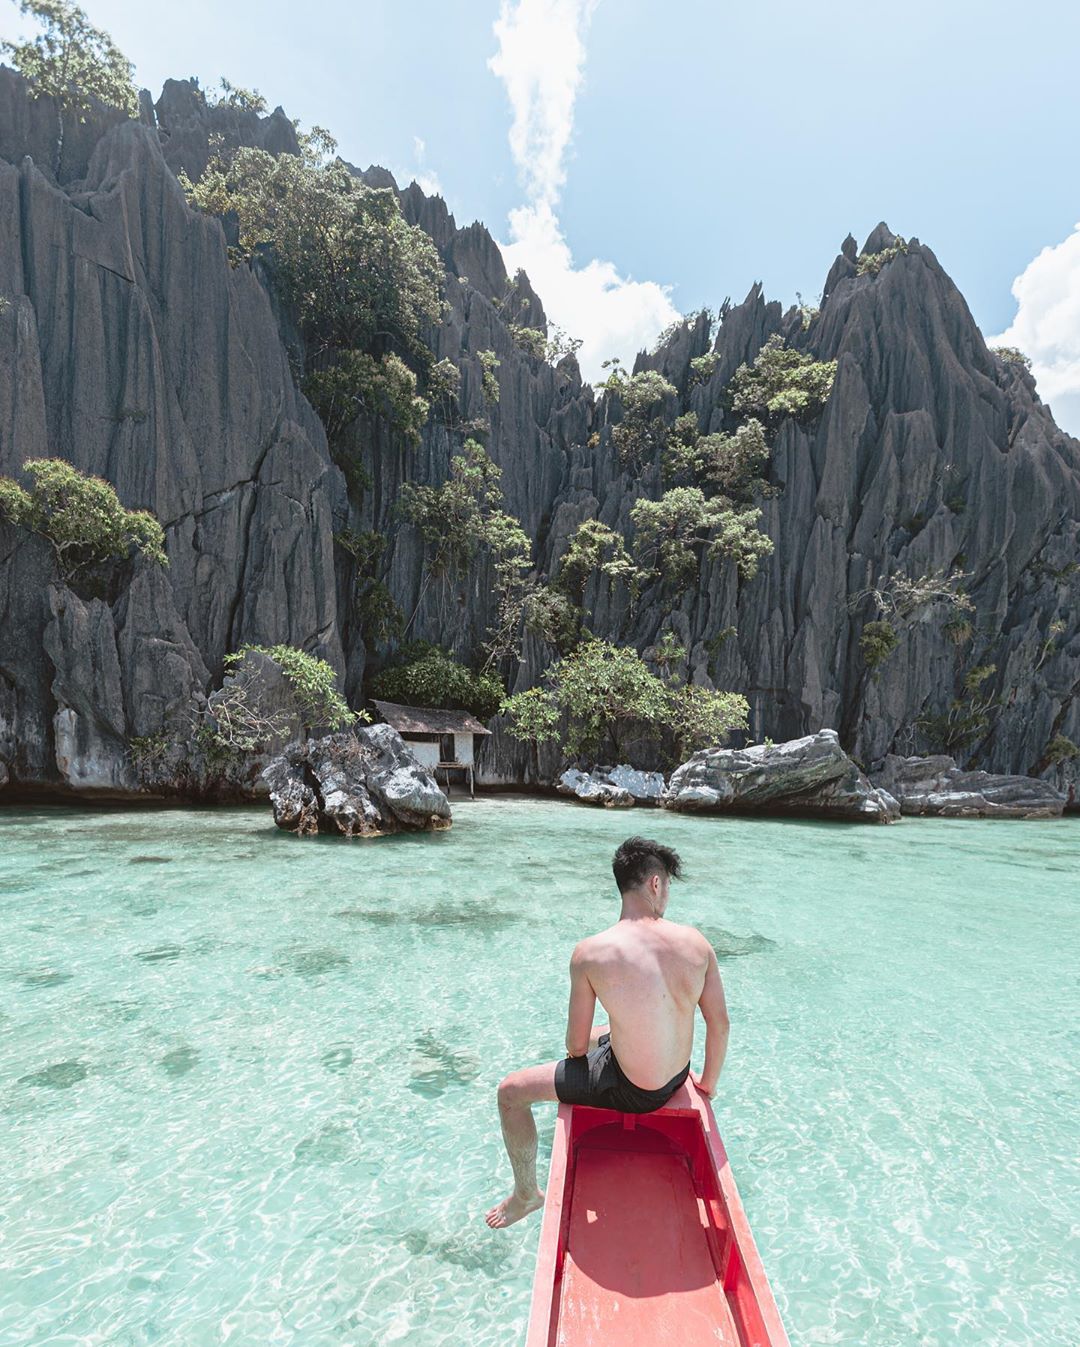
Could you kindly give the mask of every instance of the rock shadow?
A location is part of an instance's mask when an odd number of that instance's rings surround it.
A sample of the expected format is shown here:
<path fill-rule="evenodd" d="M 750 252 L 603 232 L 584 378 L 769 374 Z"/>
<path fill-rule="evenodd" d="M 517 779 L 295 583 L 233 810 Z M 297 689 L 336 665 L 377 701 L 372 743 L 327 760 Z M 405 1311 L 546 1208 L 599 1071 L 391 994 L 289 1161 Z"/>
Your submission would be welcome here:
<path fill-rule="evenodd" d="M 719 962 L 760 953 L 764 953 L 777 948 L 777 942 L 756 933 L 741 937 L 720 927 L 702 926 L 700 930 L 712 946 Z"/>
<path fill-rule="evenodd" d="M 412 1058 L 412 1069 L 408 1089 L 427 1098 L 438 1098 L 454 1085 L 464 1085 L 472 1082 L 480 1073 L 480 1063 L 470 1055 L 452 1050 L 429 1033 L 424 1033 L 414 1040 Z"/>

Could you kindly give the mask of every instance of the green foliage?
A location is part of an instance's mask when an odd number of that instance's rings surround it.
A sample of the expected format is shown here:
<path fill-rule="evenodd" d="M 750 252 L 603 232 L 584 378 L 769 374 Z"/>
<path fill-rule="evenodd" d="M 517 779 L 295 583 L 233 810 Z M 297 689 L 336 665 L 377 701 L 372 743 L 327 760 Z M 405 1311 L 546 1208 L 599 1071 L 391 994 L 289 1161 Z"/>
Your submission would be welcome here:
<path fill-rule="evenodd" d="M 483 541 L 492 558 L 494 578 L 495 615 L 481 645 L 485 660 L 481 672 L 486 672 L 501 660 L 518 652 L 520 631 L 532 586 L 525 577 L 531 563 L 532 544 L 516 518 L 500 510 L 491 512 L 484 524 Z"/>
<path fill-rule="evenodd" d="M 572 598 L 554 586 L 541 585 L 534 588 L 528 596 L 525 607 L 524 618 L 527 629 L 552 645 L 562 655 L 568 654 L 578 643 L 583 633 L 584 611 Z"/>
<path fill-rule="evenodd" d="M 746 727 L 747 703 L 739 694 L 712 693 L 700 688 L 675 688 L 650 671 L 634 649 L 616 646 L 589 636 L 569 655 L 555 662 L 545 673 L 545 685 L 507 698 L 501 708 L 510 719 L 510 732 L 519 739 L 541 743 L 557 739 L 564 718 L 567 726 L 562 747 L 571 759 L 588 750 L 597 751 L 609 737 L 618 750 L 618 739 L 628 731 L 659 733 L 673 728 L 680 752 L 704 737 L 715 742 L 732 729 Z"/>
<path fill-rule="evenodd" d="M 743 578 L 749 580 L 755 575 L 760 558 L 772 552 L 772 541 L 753 527 L 761 513 L 759 509 L 736 511 L 722 498 L 707 499 L 700 487 L 676 487 L 668 491 L 657 501 L 639 499 L 631 509 L 631 519 L 635 528 L 634 555 L 647 573 L 660 578 L 677 590 L 684 589 L 696 575 L 702 550 L 707 543 L 710 559 L 726 556 L 734 560 Z"/>
<path fill-rule="evenodd" d="M 950 702 L 946 712 L 939 714 L 928 714 L 918 717 L 914 725 L 924 733 L 930 751 L 951 754 L 964 750 L 988 731 L 992 722 L 992 715 L 1000 706 L 999 700 L 991 696 L 979 694 L 982 684 L 996 672 L 996 665 L 988 664 L 973 668 L 962 678 L 962 692 Z"/>
<path fill-rule="evenodd" d="M 353 712 L 337 689 L 337 677 L 332 667 L 325 661 L 294 647 L 280 644 L 274 646 L 244 645 L 238 651 L 225 655 L 225 666 L 230 668 L 236 665 L 250 652 L 263 654 L 279 665 L 295 696 L 298 711 L 307 729 L 322 728 L 337 730 L 359 719 L 370 719 L 366 712 Z"/>
<path fill-rule="evenodd" d="M 737 627 L 732 624 L 723 628 L 704 642 L 709 657 L 707 668 L 710 679 L 715 677 L 714 669 L 722 648 L 725 642 L 737 635 Z"/>
<path fill-rule="evenodd" d="M 1048 743 L 1044 752 L 1044 756 L 1048 764 L 1056 766 L 1080 756 L 1080 748 L 1068 736 L 1058 733 Z"/>
<path fill-rule="evenodd" d="M 646 370 L 617 382 L 617 390 L 622 403 L 623 419 L 612 429 L 612 439 L 623 467 L 631 471 L 639 471 L 657 450 L 662 450 L 667 443 L 667 429 L 661 414 L 664 401 L 677 395 L 676 389 L 658 371 Z M 609 388 L 614 375 L 607 380 Z"/>
<path fill-rule="evenodd" d="M 431 401 L 440 407 L 444 424 L 448 426 L 452 425 L 456 411 L 461 379 L 461 370 L 448 358 L 444 358 L 432 365 L 428 372 L 427 392 Z"/>
<path fill-rule="evenodd" d="M 267 104 L 266 99 L 257 89 L 249 90 L 232 84 L 225 77 L 221 77 L 220 82 L 221 94 L 212 101 L 212 105 L 228 107 L 247 112 L 251 112 L 261 115 L 266 114 Z"/>
<path fill-rule="evenodd" d="M 873 620 L 863 626 L 859 639 L 859 643 L 866 666 L 871 671 L 875 671 L 891 654 L 899 643 L 899 635 L 892 622 L 885 620 Z"/>
<path fill-rule="evenodd" d="M 547 349 L 547 359 L 550 363 L 555 364 L 568 355 L 576 356 L 583 343 L 582 338 L 570 337 L 562 328 L 556 327 L 549 334 Z"/>
<path fill-rule="evenodd" d="M 722 745 L 730 733 L 747 729 L 749 707 L 746 698 L 741 694 L 709 690 L 698 685 L 688 684 L 673 692 L 669 726 L 675 737 L 678 756 L 684 758 L 703 748 Z"/>
<path fill-rule="evenodd" d="M 399 507 L 403 517 L 418 528 L 428 546 L 428 575 L 445 581 L 467 569 L 480 548 L 490 557 L 494 573 L 495 617 L 483 641 L 486 668 L 515 651 L 530 587 L 524 576 L 531 563 L 532 546 L 519 521 L 502 509 L 501 471 L 477 440 L 467 439 L 461 453 L 451 458 L 449 479 L 439 487 L 405 482 L 401 491 Z"/>
<path fill-rule="evenodd" d="M 802 330 L 807 331 L 812 323 L 820 314 L 820 306 L 815 304 L 805 302 L 800 293 L 796 292 L 797 307 L 800 317 Z"/>
<path fill-rule="evenodd" d="M 698 357 L 691 359 L 689 366 L 689 386 L 692 387 L 699 383 L 707 382 L 712 376 L 721 360 L 720 352 L 709 352 Z"/>
<path fill-rule="evenodd" d="M 440 486 L 406 483 L 402 486 L 399 507 L 404 518 L 418 528 L 429 547 L 429 568 L 434 575 L 444 577 L 465 571 L 481 544 L 487 541 L 488 522 L 502 505 L 501 472 L 478 441 L 467 439 L 461 453 L 451 458 L 449 479 Z"/>
<path fill-rule="evenodd" d="M 474 672 L 460 664 L 447 652 L 427 642 L 414 642 L 399 651 L 402 662 L 384 670 L 371 681 L 371 696 L 405 705 L 466 710 L 482 721 L 490 719 L 498 710 L 504 695 L 502 684 L 493 674 Z"/>
<path fill-rule="evenodd" d="M 857 275 L 876 275 L 890 262 L 908 252 L 908 242 L 898 235 L 894 244 L 879 252 L 870 254 L 861 253 L 857 260 Z"/>
<path fill-rule="evenodd" d="M 669 630 L 663 632 L 653 646 L 653 661 L 660 669 L 662 675 L 668 677 L 675 666 L 685 659 L 687 651 L 673 631 Z"/>
<path fill-rule="evenodd" d="M 974 627 L 969 618 L 958 615 L 944 623 L 943 631 L 950 641 L 958 647 L 965 645 L 971 640 L 974 634 Z"/>
<path fill-rule="evenodd" d="M 439 320 L 444 309 L 439 295 L 443 267 L 431 238 L 420 228 L 406 223 L 393 190 L 371 188 L 354 177 L 340 159 L 324 165 L 289 154 L 274 156 L 260 149 L 243 147 L 212 160 L 196 184 L 181 173 L 180 180 L 193 204 L 217 216 L 235 212 L 239 234 L 238 258 L 249 258 L 264 244 L 271 248 L 277 280 L 304 333 L 312 369 L 319 369 L 338 351 L 357 351 L 380 356 L 392 349 L 425 363 L 431 356 L 421 338 L 424 326 Z"/>
<path fill-rule="evenodd" d="M 23 42 L 0 41 L 0 52 L 10 55 L 12 66 L 32 83 L 34 96 L 51 96 L 56 100 L 62 124 L 55 166 L 58 170 L 63 138 L 63 114 L 72 113 L 83 123 L 95 100 L 125 112 L 130 118 L 138 114 L 138 96 L 132 80 L 133 67 L 106 33 L 92 26 L 83 10 L 68 0 L 20 0 L 20 12 L 35 19 L 42 29 L 33 39 Z"/>
<path fill-rule="evenodd" d="M 761 474 L 769 460 L 770 452 L 762 423 L 755 418 L 748 419 L 733 433 L 718 432 L 703 436 L 698 432 L 696 416 L 690 414 L 677 418 L 662 459 L 663 477 L 669 481 L 686 481 L 709 487 L 723 495 L 731 502 L 749 502 L 756 495 L 769 494 L 768 485 Z"/>
<path fill-rule="evenodd" d="M 593 574 L 603 574 L 611 583 L 622 579 L 630 585 L 632 593 L 636 593 L 638 574 L 621 535 L 595 518 L 583 522 L 575 532 L 561 560 L 554 587 L 579 604 L 582 600 L 587 584 Z"/>
<path fill-rule="evenodd" d="M 801 422 L 810 422 L 821 413 L 831 390 L 837 367 L 837 361 L 822 362 L 786 346 L 782 336 L 774 333 L 761 349 L 751 365 L 742 364 L 732 378 L 727 390 L 731 408 L 737 414 L 757 418 L 767 424 L 775 425 L 789 416 Z"/>
<path fill-rule="evenodd" d="M 989 349 L 1007 364 L 1017 365 L 1029 371 L 1032 367 L 1032 361 L 1027 355 L 1017 348 L 1008 346 L 998 346 Z"/>
<path fill-rule="evenodd" d="M 336 448 L 340 443 L 343 432 L 361 411 L 384 418 L 412 445 L 418 444 L 429 412 L 429 403 L 417 394 L 417 376 L 396 353 L 388 353 L 378 358 L 356 350 L 340 352 L 330 367 L 309 374 L 304 381 L 304 391 L 322 420 L 329 440 Z"/>
<path fill-rule="evenodd" d="M 335 541 L 354 558 L 356 565 L 354 600 L 363 639 L 368 649 L 381 646 L 402 633 L 404 618 L 388 587 L 376 574 L 386 545 L 386 536 L 373 530 L 360 532 L 347 529 L 335 535 Z"/>
<path fill-rule="evenodd" d="M 28 491 L 11 479 L 0 478 L 0 516 L 45 538 L 52 546 L 59 571 L 65 580 L 72 580 L 80 571 L 107 561 L 127 558 L 133 548 L 156 564 L 167 565 L 162 526 L 150 511 L 124 509 L 110 483 L 81 473 L 64 459 L 28 459 L 22 466 L 33 482 Z"/>
<path fill-rule="evenodd" d="M 143 736 L 134 736 L 128 740 L 129 756 L 140 778 L 151 776 L 158 767 L 162 765 L 174 743 L 167 732 L 162 731 L 156 734 Z"/>
<path fill-rule="evenodd" d="M 482 386 L 484 399 L 487 404 L 492 406 L 498 403 L 500 398 L 500 387 L 496 372 L 501 363 L 493 350 L 488 349 L 477 352 L 482 372 Z"/>
<path fill-rule="evenodd" d="M 545 360 L 547 355 L 547 336 L 541 329 L 515 324 L 509 324 L 508 329 L 510 335 L 516 346 L 530 356 L 539 360 Z"/>

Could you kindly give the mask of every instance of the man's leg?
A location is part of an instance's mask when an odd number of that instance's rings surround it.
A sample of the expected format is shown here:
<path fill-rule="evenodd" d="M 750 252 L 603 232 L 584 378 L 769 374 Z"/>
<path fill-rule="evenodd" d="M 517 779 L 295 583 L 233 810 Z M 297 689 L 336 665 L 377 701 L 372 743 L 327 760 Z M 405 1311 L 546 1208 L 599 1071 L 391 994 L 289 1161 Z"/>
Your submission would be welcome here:
<path fill-rule="evenodd" d="M 501 1228 L 511 1225 L 543 1204 L 543 1194 L 538 1188 L 536 1171 L 537 1133 L 531 1110 L 532 1103 L 557 1100 L 554 1081 L 556 1063 L 552 1062 L 512 1073 L 501 1082 L 497 1093 L 504 1142 L 514 1175 L 514 1188 L 510 1195 L 487 1212 L 485 1219 L 490 1228 Z"/>

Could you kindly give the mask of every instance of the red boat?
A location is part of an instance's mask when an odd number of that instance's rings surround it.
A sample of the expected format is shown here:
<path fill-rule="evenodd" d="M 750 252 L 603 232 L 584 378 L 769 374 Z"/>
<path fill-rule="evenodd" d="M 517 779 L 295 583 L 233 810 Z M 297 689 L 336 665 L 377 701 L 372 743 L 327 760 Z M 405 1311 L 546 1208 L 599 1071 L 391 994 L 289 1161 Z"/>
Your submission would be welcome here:
<path fill-rule="evenodd" d="M 583 1106 L 560 1105 L 547 1188 L 526 1347 L 790 1347 L 752 1237 L 708 1099 L 687 1082 L 661 1110 L 638 1116 Z"/>

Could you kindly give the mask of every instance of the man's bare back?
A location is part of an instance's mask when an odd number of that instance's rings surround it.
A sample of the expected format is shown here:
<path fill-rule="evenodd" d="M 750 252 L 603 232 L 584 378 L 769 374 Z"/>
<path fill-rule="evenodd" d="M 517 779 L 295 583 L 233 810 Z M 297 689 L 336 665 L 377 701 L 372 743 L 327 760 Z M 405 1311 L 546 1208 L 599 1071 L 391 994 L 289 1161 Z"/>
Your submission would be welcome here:
<path fill-rule="evenodd" d="M 696 1087 L 711 1095 L 726 1055 L 729 1022 L 715 953 L 699 931 L 664 920 L 671 877 L 680 877 L 681 863 L 675 851 L 647 839 L 631 837 L 617 851 L 613 866 L 623 905 L 618 923 L 576 945 L 571 961 L 565 1060 L 514 1071 L 500 1083 L 498 1096 L 503 1135 L 515 1180 L 512 1192 L 488 1211 L 485 1221 L 494 1229 L 511 1225 L 543 1204 L 536 1180 L 537 1135 L 531 1104 L 548 1099 L 645 1114 L 662 1106 L 687 1078 L 693 1042 L 695 1008 L 700 1008 L 706 1025 L 705 1059 L 701 1075 L 692 1077 Z M 608 1011 L 610 1026 L 592 1027 L 597 1000 Z"/>
<path fill-rule="evenodd" d="M 612 1050 L 627 1078 L 645 1090 L 659 1089 L 676 1075 L 690 1059 L 693 1042 L 695 1012 L 702 995 L 713 952 L 705 938 L 695 929 L 658 918 L 622 919 L 604 931 L 580 941 L 571 960 L 571 997 L 577 977 L 585 980 L 607 1013 Z"/>

